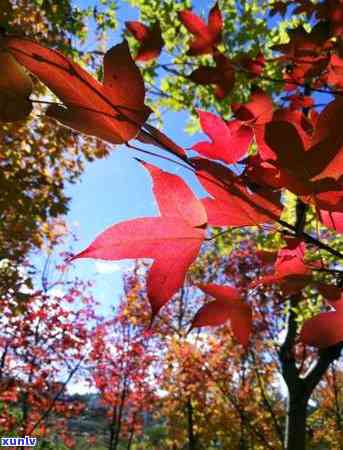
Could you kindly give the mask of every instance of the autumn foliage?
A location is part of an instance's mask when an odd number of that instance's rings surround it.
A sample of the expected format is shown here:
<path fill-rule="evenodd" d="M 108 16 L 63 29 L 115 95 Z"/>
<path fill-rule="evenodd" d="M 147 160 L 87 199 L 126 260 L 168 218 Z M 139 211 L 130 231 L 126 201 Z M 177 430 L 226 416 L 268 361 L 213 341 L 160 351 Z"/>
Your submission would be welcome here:
<path fill-rule="evenodd" d="M 242 355 L 246 356 L 253 347 L 261 348 L 258 334 L 268 329 L 268 323 L 260 324 L 262 315 L 257 293 L 265 290 L 268 302 L 274 289 L 283 295 L 277 300 L 288 316 L 284 321 L 286 337 L 277 354 L 288 392 L 285 449 L 305 449 L 306 419 L 309 398 L 330 365 L 339 357 L 343 340 L 342 275 L 340 261 L 343 257 L 339 235 L 343 229 L 343 128 L 339 125 L 343 112 L 342 69 L 343 3 L 338 0 L 327 0 L 315 3 L 301 0 L 293 2 L 274 2 L 269 15 L 287 15 L 292 5 L 292 14 L 305 16 L 312 27 L 298 25 L 287 32 L 288 41 L 271 46 L 269 58 L 261 47 L 255 55 L 244 52 L 232 57 L 224 39 L 225 21 L 218 2 L 210 8 L 207 23 L 196 13 L 188 9 L 178 11 L 177 19 L 190 35 L 186 52 L 193 62 L 182 67 L 160 63 L 160 67 L 174 76 L 209 89 L 219 101 L 226 102 L 228 113 L 226 117 L 197 108 L 201 130 L 207 137 L 185 149 L 147 122 L 153 112 L 146 102 L 146 89 L 141 72 L 135 62 L 154 64 L 164 50 L 164 29 L 157 20 L 149 26 L 137 21 L 126 22 L 127 31 L 139 42 L 138 52 L 133 59 L 126 39 L 110 48 L 103 56 L 103 78 L 100 82 L 85 69 L 61 52 L 27 38 L 7 33 L 0 40 L 0 60 L 7 66 L 0 76 L 0 121 L 15 122 L 28 117 L 34 109 L 32 76 L 36 77 L 59 101 L 47 101 L 46 115 L 67 127 L 115 145 L 122 144 L 139 155 L 138 164 L 149 174 L 159 214 L 153 217 L 142 217 L 117 223 L 100 233 L 88 247 L 69 258 L 68 263 L 84 258 L 109 260 L 148 259 L 153 261 L 147 272 L 146 290 L 150 309 L 150 318 L 137 336 L 130 336 L 130 324 L 120 315 L 119 326 L 125 326 L 126 342 L 111 342 L 107 329 L 115 326 L 115 321 L 101 324 L 94 333 L 93 358 L 101 362 L 94 375 L 104 403 L 113 407 L 110 446 L 119 441 L 119 419 L 126 407 L 126 437 L 139 428 L 134 418 L 139 414 L 141 404 L 151 401 L 145 381 L 151 362 L 147 349 L 150 333 L 159 329 L 158 318 L 192 278 L 192 265 L 202 258 L 208 243 L 226 235 L 233 237 L 244 227 L 247 235 L 254 236 L 259 243 L 249 251 L 262 270 L 255 270 L 255 278 L 224 277 L 220 280 L 198 280 L 191 286 L 196 295 L 205 294 L 207 300 L 188 322 L 191 337 L 199 327 L 229 325 L 232 336 L 242 347 Z M 173 161 L 194 177 L 207 193 L 202 199 L 197 196 L 183 178 L 141 159 L 146 153 Z M 198 394 L 188 387 L 186 405 L 189 423 L 189 441 L 195 449 L 197 440 L 190 424 Z M 237 405 L 241 408 L 249 395 L 253 372 L 244 375 Z M 230 101 L 238 84 L 243 80 L 251 86 L 249 97 L 238 102 Z M 191 360 L 202 357 L 190 345 L 178 348 L 180 359 Z M 280 87 L 275 96 L 264 86 L 267 81 Z M 279 68 L 280 78 L 271 78 L 268 71 L 271 66 Z M 116 369 L 117 359 L 113 353 L 122 352 L 122 368 Z M 241 235 L 233 245 L 244 247 Z M 271 304 L 269 320 L 276 320 Z M 324 104 L 318 103 L 319 94 L 324 97 Z M 263 396 L 263 386 L 258 386 L 259 395 Z M 242 412 L 240 422 L 248 421 Z"/>

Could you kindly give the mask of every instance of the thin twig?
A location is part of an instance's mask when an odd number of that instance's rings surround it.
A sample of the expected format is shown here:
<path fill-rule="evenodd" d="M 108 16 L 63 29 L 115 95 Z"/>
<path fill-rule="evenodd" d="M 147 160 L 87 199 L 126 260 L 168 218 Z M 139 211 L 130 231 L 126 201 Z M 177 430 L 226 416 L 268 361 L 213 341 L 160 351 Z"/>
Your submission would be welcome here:
<path fill-rule="evenodd" d="M 62 385 L 58 392 L 57 392 L 53 398 L 49 407 L 34 424 L 29 430 L 26 434 L 31 435 L 40 423 L 49 416 L 59 398 L 63 393 L 68 384 L 71 380 L 72 378 L 78 370 L 86 356 L 87 355 L 83 355 L 80 359 L 76 365 L 69 374 L 66 380 Z"/>

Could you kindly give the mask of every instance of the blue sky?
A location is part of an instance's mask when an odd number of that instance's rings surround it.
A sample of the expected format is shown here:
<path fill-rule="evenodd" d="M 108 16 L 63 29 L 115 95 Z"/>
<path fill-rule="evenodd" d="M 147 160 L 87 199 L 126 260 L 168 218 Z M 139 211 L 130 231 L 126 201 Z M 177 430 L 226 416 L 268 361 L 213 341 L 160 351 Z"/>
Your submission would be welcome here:
<path fill-rule="evenodd" d="M 77 184 L 67 186 L 66 193 L 71 199 L 67 221 L 80 239 L 74 247 L 77 252 L 88 246 L 97 235 L 114 223 L 138 217 L 157 215 L 158 211 L 151 190 L 151 181 L 149 175 L 132 156 L 138 156 L 165 169 L 183 176 L 197 194 L 204 192 L 194 177 L 177 166 L 152 157 L 144 157 L 140 154 L 133 152 L 122 146 L 117 146 L 107 158 L 86 164 L 86 168 L 80 180 Z M 96 283 L 96 287 L 93 292 L 97 299 L 102 302 L 104 312 L 117 302 L 122 286 L 121 279 L 123 270 L 127 269 L 130 265 L 130 261 L 114 262 L 116 263 L 87 260 L 74 261 L 72 273 L 83 279 L 93 279 Z M 199 136 L 190 136 L 183 131 L 188 117 L 187 112 L 165 114 L 163 131 L 180 145 L 186 148 L 198 140 Z M 138 10 L 119 2 L 118 16 L 119 26 L 111 35 L 108 43 L 109 47 L 121 41 L 123 27 L 126 20 L 139 20 L 139 14 Z M 77 0 L 75 4 L 83 7 L 96 4 L 97 0 Z M 197 10 L 203 8 L 209 2 L 203 1 L 198 1 L 194 3 Z"/>

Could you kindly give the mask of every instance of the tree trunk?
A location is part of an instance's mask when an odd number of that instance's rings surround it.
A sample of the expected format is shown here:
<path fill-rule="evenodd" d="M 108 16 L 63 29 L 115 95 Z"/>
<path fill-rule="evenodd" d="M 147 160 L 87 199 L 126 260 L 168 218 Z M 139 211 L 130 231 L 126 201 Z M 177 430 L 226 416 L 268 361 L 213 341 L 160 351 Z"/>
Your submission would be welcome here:
<path fill-rule="evenodd" d="M 188 439 L 188 446 L 189 450 L 195 450 L 197 449 L 195 433 L 194 434 L 193 414 L 193 409 L 190 397 L 187 402 L 187 411 Z"/>
<path fill-rule="evenodd" d="M 114 438 L 113 446 L 113 450 L 117 450 L 119 443 L 119 439 L 121 431 L 122 423 L 123 411 L 126 398 L 127 390 L 126 392 L 127 386 L 126 387 L 127 381 L 127 379 L 125 379 L 124 382 L 123 390 L 122 390 L 119 408 L 117 419 L 117 423 L 116 430 Z"/>
<path fill-rule="evenodd" d="M 128 441 L 127 450 L 131 450 L 134 435 L 134 431 L 133 427 L 130 431 L 130 433 Z"/>
<path fill-rule="evenodd" d="M 289 393 L 287 409 L 285 439 L 284 446 L 285 450 L 306 450 L 306 422 L 308 401 L 308 397 L 304 392 L 293 390 Z"/>
<path fill-rule="evenodd" d="M 281 365 L 283 378 L 287 385 L 288 389 L 287 409 L 284 450 L 305 450 L 306 446 L 306 424 L 307 406 L 311 391 L 305 385 L 305 380 L 300 377 L 300 373 L 296 363 L 295 350 L 297 331 L 297 315 L 295 311 L 302 294 L 298 293 L 289 297 L 289 311 L 287 319 L 287 331 L 285 339 L 280 348 L 279 354 L 279 358 Z M 303 232 L 306 221 L 306 214 L 309 207 L 298 198 L 296 205 L 296 218 L 295 227 L 298 235 Z"/>
<path fill-rule="evenodd" d="M 115 404 L 113 407 L 112 413 L 112 417 L 110 427 L 110 432 L 109 445 L 108 450 L 112 450 L 113 448 L 114 439 L 115 435 L 116 426 L 117 414 L 117 409 Z"/>

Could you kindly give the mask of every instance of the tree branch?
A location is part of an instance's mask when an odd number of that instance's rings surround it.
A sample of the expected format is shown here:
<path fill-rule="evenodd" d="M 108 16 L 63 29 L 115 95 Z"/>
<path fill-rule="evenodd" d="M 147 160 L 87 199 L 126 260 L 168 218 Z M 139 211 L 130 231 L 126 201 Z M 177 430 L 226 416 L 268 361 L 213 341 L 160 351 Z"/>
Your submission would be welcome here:
<path fill-rule="evenodd" d="M 324 349 L 319 350 L 319 357 L 313 367 L 309 369 L 304 378 L 305 388 L 308 395 L 310 396 L 314 389 L 320 381 L 330 365 L 334 361 L 340 357 L 343 346 L 343 342 L 338 344 Z"/>
<path fill-rule="evenodd" d="M 277 434 L 282 447 L 283 449 L 283 442 L 284 438 L 282 430 L 275 413 L 269 400 L 266 394 L 266 392 L 263 383 L 261 379 L 261 375 L 258 369 L 258 367 L 255 355 L 251 350 L 251 354 L 254 364 L 254 369 L 257 379 L 258 383 L 261 393 L 263 401 L 265 405 L 271 416 L 274 426 L 275 430 Z"/>
<path fill-rule="evenodd" d="M 296 314 L 294 310 L 298 302 L 298 295 L 295 295 L 290 298 L 289 305 L 290 308 L 287 319 L 287 332 L 286 337 L 283 343 L 280 348 L 279 355 L 279 359 L 281 364 L 282 374 L 288 388 L 292 387 L 298 378 L 299 373 L 296 364 L 296 360 L 294 354 L 294 348 L 296 337 L 297 329 Z"/>

